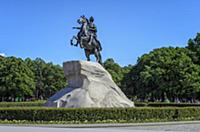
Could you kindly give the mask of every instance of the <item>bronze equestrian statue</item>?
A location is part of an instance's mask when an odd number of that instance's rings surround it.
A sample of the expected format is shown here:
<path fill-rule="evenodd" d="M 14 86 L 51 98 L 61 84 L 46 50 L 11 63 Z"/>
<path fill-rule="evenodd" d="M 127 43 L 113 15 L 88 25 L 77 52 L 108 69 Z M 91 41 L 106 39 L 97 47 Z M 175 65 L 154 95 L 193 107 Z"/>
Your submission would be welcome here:
<path fill-rule="evenodd" d="M 77 35 L 78 36 L 73 36 L 71 40 L 71 45 L 76 46 L 80 45 L 80 48 L 83 48 L 88 61 L 90 61 L 90 55 L 94 54 L 98 63 L 102 64 L 102 60 L 101 56 L 100 51 L 102 51 L 101 43 L 100 42 L 97 38 L 97 34 L 96 36 L 97 30 L 96 25 L 94 23 L 94 18 L 91 16 L 89 20 L 83 15 L 76 21 L 82 26 L 80 27 L 73 27 L 73 29 L 78 29 L 80 30 Z M 73 42 L 76 41 L 76 43 Z"/>

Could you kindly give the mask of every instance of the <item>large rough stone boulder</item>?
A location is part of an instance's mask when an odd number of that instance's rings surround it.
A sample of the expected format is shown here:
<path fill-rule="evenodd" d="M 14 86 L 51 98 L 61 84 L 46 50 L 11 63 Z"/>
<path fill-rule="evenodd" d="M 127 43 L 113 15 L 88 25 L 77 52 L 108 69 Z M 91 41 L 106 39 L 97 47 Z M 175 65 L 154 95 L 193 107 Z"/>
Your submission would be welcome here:
<path fill-rule="evenodd" d="M 114 82 L 112 79 L 111 75 L 99 64 L 95 62 L 81 61 L 71 61 L 63 63 L 64 72 L 66 77 L 68 81 L 68 87 L 61 90 L 51 97 L 49 99 L 46 103 L 45 106 L 52 107 L 63 107 L 70 108 L 91 107 L 134 107 L 134 103 L 128 99 L 120 89 Z"/>

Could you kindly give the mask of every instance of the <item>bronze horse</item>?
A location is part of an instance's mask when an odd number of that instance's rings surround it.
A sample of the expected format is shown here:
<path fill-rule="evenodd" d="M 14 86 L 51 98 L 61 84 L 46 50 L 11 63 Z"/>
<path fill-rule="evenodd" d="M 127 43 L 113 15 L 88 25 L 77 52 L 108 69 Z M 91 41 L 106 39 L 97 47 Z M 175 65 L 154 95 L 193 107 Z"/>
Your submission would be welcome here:
<path fill-rule="evenodd" d="M 101 49 L 98 47 L 100 47 L 100 43 L 97 39 L 93 39 L 91 40 L 91 44 L 89 44 L 90 38 L 90 34 L 92 33 L 88 30 L 89 28 L 89 22 L 87 18 L 83 16 L 81 16 L 77 21 L 77 22 L 82 25 L 81 26 L 80 28 L 75 27 L 76 29 L 80 29 L 80 30 L 77 36 L 73 36 L 71 40 L 71 45 L 76 46 L 79 44 L 81 48 L 83 48 L 85 52 L 85 55 L 87 59 L 87 61 L 90 61 L 90 55 L 95 55 L 96 59 L 97 62 L 101 64 L 102 64 L 102 58 L 100 53 Z M 76 43 L 73 42 L 76 41 Z"/>

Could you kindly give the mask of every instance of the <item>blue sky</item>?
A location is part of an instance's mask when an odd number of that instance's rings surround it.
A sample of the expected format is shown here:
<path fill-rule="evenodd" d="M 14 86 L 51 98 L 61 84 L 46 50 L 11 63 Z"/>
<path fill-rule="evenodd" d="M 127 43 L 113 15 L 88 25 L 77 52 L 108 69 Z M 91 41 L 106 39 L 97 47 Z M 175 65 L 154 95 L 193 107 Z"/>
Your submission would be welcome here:
<path fill-rule="evenodd" d="M 77 34 L 77 30 L 72 29 L 73 26 L 78 26 L 77 21 L 80 15 L 85 14 L 86 17 L 94 16 L 98 31 L 97 35 L 102 44 L 103 49 L 102 53 L 103 59 L 112 58 L 121 65 L 135 64 L 138 58 L 143 54 L 151 51 L 156 48 L 172 46 L 177 47 L 175 46 L 185 47 L 189 38 L 194 38 L 197 32 L 200 32 L 200 18 L 198 15 L 200 11 L 200 0 L 0 0 L 0 54 L 4 53 L 7 56 L 14 56 L 24 58 L 29 57 L 33 59 L 39 57 L 48 62 L 52 62 L 56 64 L 61 64 L 65 61 L 76 60 L 85 60 L 84 52 L 81 48 L 73 47 L 69 43 L 72 36 Z M 95 60 L 93 56 L 91 60 Z"/>

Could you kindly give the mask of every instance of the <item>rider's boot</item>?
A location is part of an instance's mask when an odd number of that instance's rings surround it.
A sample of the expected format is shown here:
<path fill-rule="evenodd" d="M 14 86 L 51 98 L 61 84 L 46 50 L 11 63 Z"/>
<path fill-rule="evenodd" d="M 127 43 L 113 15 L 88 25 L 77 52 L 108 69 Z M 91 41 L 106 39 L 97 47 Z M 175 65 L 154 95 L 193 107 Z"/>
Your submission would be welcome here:
<path fill-rule="evenodd" d="M 91 45 L 92 43 L 93 36 L 91 34 L 88 44 Z"/>
<path fill-rule="evenodd" d="M 102 51 L 102 47 L 100 42 L 101 41 L 97 40 L 96 36 L 95 39 L 98 44 L 98 46 L 97 46 L 99 51 Z"/>
<path fill-rule="evenodd" d="M 80 48 L 83 48 L 82 42 L 82 38 L 80 41 Z"/>
<path fill-rule="evenodd" d="M 83 46 L 80 42 L 80 48 L 83 48 Z"/>

